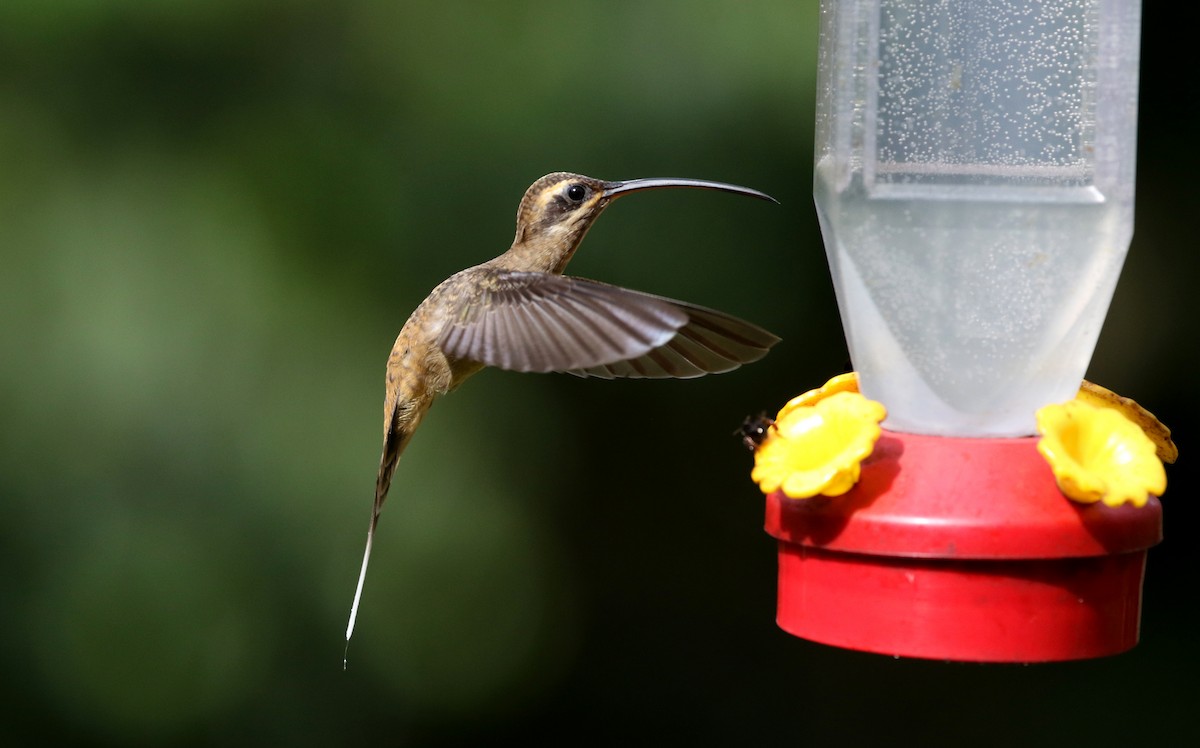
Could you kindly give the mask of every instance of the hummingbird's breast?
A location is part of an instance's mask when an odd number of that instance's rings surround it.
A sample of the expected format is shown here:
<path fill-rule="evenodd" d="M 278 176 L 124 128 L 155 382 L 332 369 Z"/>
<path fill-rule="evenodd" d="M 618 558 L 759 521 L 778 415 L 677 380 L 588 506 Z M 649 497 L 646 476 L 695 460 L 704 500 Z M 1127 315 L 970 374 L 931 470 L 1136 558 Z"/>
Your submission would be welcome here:
<path fill-rule="evenodd" d="M 433 398 L 451 391 L 482 367 L 480 363 L 456 359 L 447 355 L 441 348 L 438 342 L 447 326 L 463 320 L 477 307 L 481 293 L 479 272 L 475 267 L 455 274 L 438 285 L 410 316 L 398 336 L 388 363 L 388 380 L 408 390 L 408 396 L 417 399 Z"/>

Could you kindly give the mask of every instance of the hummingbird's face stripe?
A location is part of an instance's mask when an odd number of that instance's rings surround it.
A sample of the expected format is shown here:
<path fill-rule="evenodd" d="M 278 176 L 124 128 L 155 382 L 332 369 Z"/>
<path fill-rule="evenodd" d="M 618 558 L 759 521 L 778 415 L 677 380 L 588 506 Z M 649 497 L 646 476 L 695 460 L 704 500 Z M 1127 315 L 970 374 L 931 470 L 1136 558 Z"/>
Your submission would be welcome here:
<path fill-rule="evenodd" d="M 565 217 L 571 214 L 587 214 L 604 196 L 603 191 L 584 181 L 577 179 L 564 179 L 545 188 L 538 197 L 537 205 L 543 213 Z"/>
<path fill-rule="evenodd" d="M 561 179 L 546 186 L 533 196 L 531 207 L 531 223 L 544 235 L 565 240 L 571 234 L 587 228 L 607 201 L 603 190 L 586 180 L 576 177 Z"/>

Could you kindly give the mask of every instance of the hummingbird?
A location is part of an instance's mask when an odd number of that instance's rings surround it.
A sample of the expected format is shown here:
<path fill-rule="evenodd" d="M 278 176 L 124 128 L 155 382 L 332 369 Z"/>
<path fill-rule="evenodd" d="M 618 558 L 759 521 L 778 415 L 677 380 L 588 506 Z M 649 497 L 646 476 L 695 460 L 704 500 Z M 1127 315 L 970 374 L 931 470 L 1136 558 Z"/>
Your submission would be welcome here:
<path fill-rule="evenodd" d="M 658 178 L 604 181 L 573 173 L 557 172 L 542 177 L 528 188 L 517 209 L 515 234 L 511 247 L 495 258 L 452 275 L 435 288 L 412 313 L 398 335 L 387 361 L 382 451 L 363 559 L 346 632 L 347 647 L 353 632 L 377 525 L 398 461 L 435 399 L 448 393 L 485 366 L 521 372 L 565 372 L 584 377 L 687 378 L 728 371 L 762 358 L 780 338 L 755 325 L 712 309 L 562 273 L 597 217 L 615 199 L 635 192 L 667 188 L 694 188 L 730 192 L 778 203 L 769 195 L 743 186 L 695 179 Z"/>

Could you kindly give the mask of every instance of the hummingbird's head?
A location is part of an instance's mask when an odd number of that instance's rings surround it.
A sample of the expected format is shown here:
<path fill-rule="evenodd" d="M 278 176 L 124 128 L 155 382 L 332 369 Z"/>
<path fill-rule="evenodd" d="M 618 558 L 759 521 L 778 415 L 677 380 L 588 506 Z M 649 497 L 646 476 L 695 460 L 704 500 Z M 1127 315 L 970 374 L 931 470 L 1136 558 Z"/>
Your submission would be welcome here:
<path fill-rule="evenodd" d="M 743 194 L 775 202 L 774 198 L 759 191 L 735 185 L 701 180 L 666 178 L 654 178 L 619 181 L 604 181 L 568 172 L 556 172 L 538 179 L 526 192 L 518 208 L 514 249 L 522 245 L 535 250 L 540 257 L 553 256 L 554 260 L 549 269 L 560 273 L 594 221 L 612 201 L 626 194 L 644 190 L 670 188 L 693 188 L 719 190 Z"/>
<path fill-rule="evenodd" d="M 526 191 L 518 209 L 516 243 L 534 242 L 576 246 L 592 223 L 610 200 L 605 193 L 606 183 L 586 176 L 564 172 L 548 174 L 537 181 Z"/>

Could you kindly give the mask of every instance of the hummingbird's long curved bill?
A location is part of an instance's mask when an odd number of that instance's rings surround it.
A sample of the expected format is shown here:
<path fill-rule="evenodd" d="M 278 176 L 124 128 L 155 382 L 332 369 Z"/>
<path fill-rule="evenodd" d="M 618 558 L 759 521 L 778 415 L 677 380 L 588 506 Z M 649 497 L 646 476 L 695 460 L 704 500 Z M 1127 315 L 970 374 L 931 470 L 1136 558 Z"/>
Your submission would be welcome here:
<path fill-rule="evenodd" d="M 717 190 L 747 195 L 779 204 L 777 200 L 763 192 L 742 186 L 726 183 L 703 180 L 678 178 L 642 178 L 630 180 L 609 182 L 605 184 L 604 197 L 609 198 L 615 198 L 632 192 L 655 189 L 670 188 L 691 188 Z"/>

